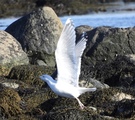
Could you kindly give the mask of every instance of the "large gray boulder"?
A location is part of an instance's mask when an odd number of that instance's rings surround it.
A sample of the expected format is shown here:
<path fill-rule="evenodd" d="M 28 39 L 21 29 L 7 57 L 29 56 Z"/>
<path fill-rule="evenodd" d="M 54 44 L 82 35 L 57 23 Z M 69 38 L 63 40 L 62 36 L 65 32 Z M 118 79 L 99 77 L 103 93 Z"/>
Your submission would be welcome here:
<path fill-rule="evenodd" d="M 135 52 L 135 28 L 118 28 L 104 27 L 100 27 L 92 29 L 88 31 L 88 28 L 82 27 L 83 26 L 76 28 L 76 31 L 82 31 L 79 29 L 83 29 L 83 31 L 86 31 L 88 36 L 87 46 L 83 55 L 83 63 L 88 64 L 86 65 L 91 64 L 96 65 L 97 63 L 101 64 L 105 64 L 103 63 L 114 61 L 117 56 L 119 55 L 123 55 L 134 54 Z M 79 34 L 77 34 L 78 36 L 83 32 L 79 32 Z"/>
<path fill-rule="evenodd" d="M 19 42 L 12 36 L 6 32 L 4 31 L 0 31 L 0 75 L 6 75 L 6 71 L 8 75 L 8 73 L 11 67 L 12 68 L 14 66 L 28 64 L 29 62 L 29 60 L 26 53 L 23 51 L 21 46 Z"/>
<path fill-rule="evenodd" d="M 85 55 L 88 56 L 89 56 L 91 62 L 95 64 L 95 63 L 99 61 L 102 62 L 110 62 L 114 61 L 117 56 L 119 55 L 134 54 L 135 52 L 135 28 L 124 28 L 126 29 L 117 28 L 101 27 L 99 28 L 93 29 L 93 30 L 89 32 L 89 46 Z"/>
<path fill-rule="evenodd" d="M 43 64 L 49 66 L 54 66 L 55 64 L 54 56 L 54 52 L 56 48 L 56 45 L 63 27 L 63 26 L 60 20 L 52 9 L 53 8 L 47 7 L 42 7 L 44 8 L 40 8 L 21 18 L 13 23 L 9 26 L 7 27 L 6 31 L 12 35 L 19 41 L 22 46 L 23 50 L 27 53 L 30 59 L 30 63 L 35 64 Z"/>
<path fill-rule="evenodd" d="M 135 49 L 135 27 L 133 28 L 118 28 L 104 27 L 100 27 L 89 30 L 89 32 L 87 28 L 81 26 L 81 27 L 76 28 L 77 33 L 78 37 L 82 32 L 77 32 L 80 31 L 86 31 L 88 36 L 87 46 L 84 52 L 82 62 L 81 77 L 86 80 L 89 81 L 88 77 L 89 78 L 93 78 L 98 80 L 110 86 L 116 86 L 134 88 L 135 86 L 135 81 L 134 79 L 135 75 L 134 71 L 135 65 L 135 55 L 134 57 Z"/>

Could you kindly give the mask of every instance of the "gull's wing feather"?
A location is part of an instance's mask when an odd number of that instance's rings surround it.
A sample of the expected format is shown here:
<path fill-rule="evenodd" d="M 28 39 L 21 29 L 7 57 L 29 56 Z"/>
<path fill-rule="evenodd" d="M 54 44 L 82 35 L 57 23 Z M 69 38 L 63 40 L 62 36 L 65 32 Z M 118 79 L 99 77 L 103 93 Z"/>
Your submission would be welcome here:
<path fill-rule="evenodd" d="M 78 42 L 75 47 L 75 51 L 76 61 L 76 65 L 77 69 L 76 67 L 77 73 L 77 78 L 75 84 L 76 82 L 76 86 L 78 86 L 79 78 L 81 67 L 81 59 L 83 52 L 86 47 L 86 43 L 87 39 L 86 36 L 87 38 L 86 33 L 83 33 L 80 40 Z"/>
<path fill-rule="evenodd" d="M 61 34 L 61 35 L 57 44 L 57 47 L 55 53 L 56 60 L 58 73 L 58 82 L 62 82 L 64 81 L 69 83 L 75 85 L 75 82 L 77 78 L 76 65 L 75 48 L 75 38 L 76 38 L 74 25 L 73 24 L 71 20 L 72 19 L 68 19 L 66 22 Z"/>

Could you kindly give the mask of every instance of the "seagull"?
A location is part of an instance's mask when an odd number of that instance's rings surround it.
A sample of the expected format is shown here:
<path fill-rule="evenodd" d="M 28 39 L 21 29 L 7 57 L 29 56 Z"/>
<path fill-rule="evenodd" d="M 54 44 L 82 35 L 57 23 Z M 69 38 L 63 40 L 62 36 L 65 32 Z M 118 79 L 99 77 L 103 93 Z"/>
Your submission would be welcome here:
<path fill-rule="evenodd" d="M 86 46 L 86 40 L 87 42 L 86 33 L 83 33 L 80 40 L 79 40 L 76 45 L 75 41 L 76 39 L 75 28 L 73 24 L 73 21 L 69 18 L 68 18 L 65 24 L 59 39 L 57 45 L 57 47 L 55 51 L 55 55 L 57 67 L 58 72 L 57 79 L 58 80 L 53 79 L 50 75 L 45 74 L 41 76 L 40 77 L 41 80 L 45 81 L 55 94 L 57 94 L 57 95 L 69 98 L 75 98 L 78 102 L 81 109 L 84 109 L 85 106 L 83 104 L 79 99 L 78 97 L 82 94 L 86 92 L 91 92 L 96 91 L 96 89 L 95 87 L 91 88 L 79 87 L 79 83 L 78 85 L 80 72 L 81 62 L 81 57 Z"/>

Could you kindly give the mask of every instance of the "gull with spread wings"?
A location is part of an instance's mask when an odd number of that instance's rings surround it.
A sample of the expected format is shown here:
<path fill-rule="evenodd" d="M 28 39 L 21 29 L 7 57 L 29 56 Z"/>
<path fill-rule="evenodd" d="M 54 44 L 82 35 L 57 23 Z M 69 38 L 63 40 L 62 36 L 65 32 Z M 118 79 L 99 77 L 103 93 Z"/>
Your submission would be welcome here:
<path fill-rule="evenodd" d="M 75 98 L 78 102 L 82 110 L 85 107 L 81 102 L 78 97 L 82 94 L 86 92 L 91 92 L 96 90 L 96 88 L 91 88 L 79 87 L 78 82 L 79 82 L 79 78 L 81 65 L 81 57 L 86 46 L 86 42 L 87 40 L 85 36 L 85 33 L 83 33 L 81 38 L 77 43 L 76 45 L 75 41 L 76 37 L 75 30 L 75 28 L 71 19 L 67 19 L 67 20 L 63 29 L 61 35 L 57 44 L 57 47 L 55 53 L 56 62 L 58 71 L 57 80 L 55 80 L 50 76 L 45 74 L 39 77 L 41 79 L 47 83 L 54 93 L 58 94 L 57 95 L 69 98 Z"/>

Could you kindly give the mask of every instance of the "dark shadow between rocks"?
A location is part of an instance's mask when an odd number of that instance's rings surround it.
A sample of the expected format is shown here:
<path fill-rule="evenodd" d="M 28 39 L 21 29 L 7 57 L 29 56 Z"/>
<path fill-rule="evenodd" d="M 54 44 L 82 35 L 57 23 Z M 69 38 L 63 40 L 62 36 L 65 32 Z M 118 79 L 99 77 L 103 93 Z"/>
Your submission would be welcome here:
<path fill-rule="evenodd" d="M 124 118 L 129 118 L 133 117 L 133 116 L 135 113 L 135 100 L 129 100 L 123 99 L 125 100 L 122 100 L 118 102 L 115 104 L 115 108 L 112 114 L 112 116 L 118 117 L 121 118 L 119 117 Z"/>
<path fill-rule="evenodd" d="M 47 113 L 51 110 L 52 110 L 55 105 L 58 98 L 52 98 L 48 100 L 41 104 L 40 107 L 42 111 L 46 111 Z"/>

